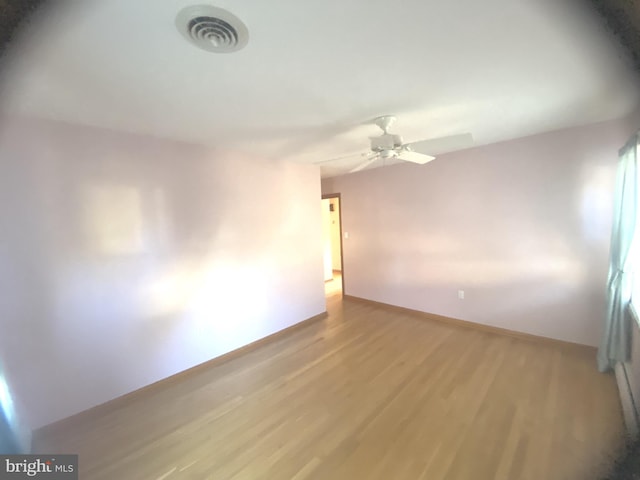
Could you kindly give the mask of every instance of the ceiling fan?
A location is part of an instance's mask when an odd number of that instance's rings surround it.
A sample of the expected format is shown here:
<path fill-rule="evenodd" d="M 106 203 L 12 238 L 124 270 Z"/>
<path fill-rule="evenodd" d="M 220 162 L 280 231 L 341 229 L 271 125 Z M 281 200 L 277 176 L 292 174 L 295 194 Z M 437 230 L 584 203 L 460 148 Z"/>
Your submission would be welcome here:
<path fill-rule="evenodd" d="M 379 160 L 395 159 L 418 164 L 426 164 L 436 158 L 428 153 L 440 153 L 468 147 L 473 144 L 473 139 L 470 133 L 407 143 L 403 143 L 401 135 L 389 133 L 390 128 L 396 120 L 396 116 L 386 115 L 377 118 L 373 121 L 383 132 L 381 136 L 370 137 L 371 148 L 369 152 L 354 156 L 341 157 L 319 163 L 324 163 L 351 158 L 359 158 L 366 157 L 365 161 L 349 171 L 351 173 L 365 169 Z"/>

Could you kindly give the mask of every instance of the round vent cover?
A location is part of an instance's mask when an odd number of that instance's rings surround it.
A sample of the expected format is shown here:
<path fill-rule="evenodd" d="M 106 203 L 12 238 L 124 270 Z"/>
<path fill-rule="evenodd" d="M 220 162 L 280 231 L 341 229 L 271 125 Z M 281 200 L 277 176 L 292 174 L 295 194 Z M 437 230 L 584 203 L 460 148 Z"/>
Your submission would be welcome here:
<path fill-rule="evenodd" d="M 181 34 L 190 42 L 202 49 L 213 52 L 222 53 L 230 53 L 241 49 L 248 43 L 248 29 L 239 19 L 229 12 L 209 5 L 197 5 L 184 8 L 178 14 L 176 18 L 176 25 Z"/>

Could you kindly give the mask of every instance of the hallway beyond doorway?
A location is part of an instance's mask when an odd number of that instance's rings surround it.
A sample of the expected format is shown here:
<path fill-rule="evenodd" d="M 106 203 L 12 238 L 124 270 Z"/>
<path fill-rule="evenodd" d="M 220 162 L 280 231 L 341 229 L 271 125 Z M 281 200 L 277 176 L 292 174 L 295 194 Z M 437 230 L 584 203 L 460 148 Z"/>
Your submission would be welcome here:
<path fill-rule="evenodd" d="M 333 270 L 333 278 L 329 280 L 325 281 L 325 296 L 328 297 L 342 294 L 342 273 L 338 270 Z"/>

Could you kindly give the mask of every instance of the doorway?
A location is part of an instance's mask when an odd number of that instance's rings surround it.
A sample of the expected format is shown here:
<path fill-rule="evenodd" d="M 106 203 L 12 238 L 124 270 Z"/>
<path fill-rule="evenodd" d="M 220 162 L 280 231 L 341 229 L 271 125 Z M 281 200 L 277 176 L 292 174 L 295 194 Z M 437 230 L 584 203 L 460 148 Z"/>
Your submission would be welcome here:
<path fill-rule="evenodd" d="M 323 246 L 324 252 L 324 264 L 325 296 L 329 297 L 337 295 L 342 296 L 344 291 L 344 275 L 341 210 L 341 198 L 339 193 L 337 194 L 322 195 Z"/>

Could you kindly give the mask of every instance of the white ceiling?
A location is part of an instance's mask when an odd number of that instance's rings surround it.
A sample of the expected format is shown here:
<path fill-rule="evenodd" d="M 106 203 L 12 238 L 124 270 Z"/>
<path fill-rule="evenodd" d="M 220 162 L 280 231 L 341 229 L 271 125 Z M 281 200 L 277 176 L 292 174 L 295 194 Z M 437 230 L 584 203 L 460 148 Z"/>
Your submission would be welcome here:
<path fill-rule="evenodd" d="M 251 35 L 246 49 L 230 54 L 216 54 L 197 49 L 182 37 L 173 24 L 179 9 L 203 0 L 77 0 L 44 10 L 25 32 L 5 81 L 5 109 L 23 114 L 207 144 L 224 150 L 235 149 L 260 157 L 316 162 L 368 150 L 368 135 L 378 134 L 377 127 L 362 124 L 379 115 L 392 113 L 399 117 L 393 131 L 408 141 L 472 132 L 476 146 L 565 127 L 621 117 L 635 108 L 640 99 L 632 66 L 596 17 L 569 1 L 537 0 L 406 0 L 398 3 L 387 0 L 211 0 L 212 4 L 228 10 L 244 21 Z M 355 162 L 325 162 L 324 176 L 346 172 Z"/>

